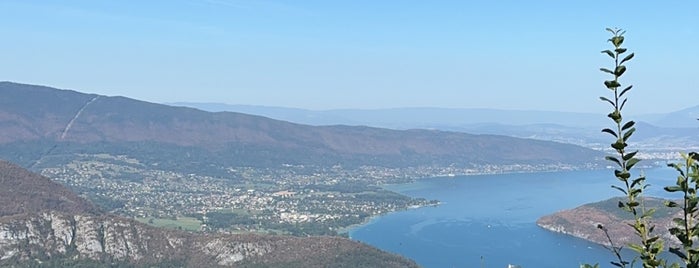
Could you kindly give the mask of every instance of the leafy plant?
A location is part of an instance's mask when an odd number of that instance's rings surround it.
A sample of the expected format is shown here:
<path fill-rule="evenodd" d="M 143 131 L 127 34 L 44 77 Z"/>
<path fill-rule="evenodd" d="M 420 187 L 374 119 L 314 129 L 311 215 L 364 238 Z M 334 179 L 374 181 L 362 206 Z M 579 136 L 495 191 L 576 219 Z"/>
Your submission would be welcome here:
<path fill-rule="evenodd" d="M 670 233 L 679 239 L 683 248 L 674 247 L 668 250 L 682 259 L 687 268 L 699 268 L 699 250 L 694 245 L 694 241 L 699 240 L 699 220 L 697 222 L 699 197 L 696 195 L 699 188 L 699 154 L 692 152 L 688 154 L 681 153 L 684 163 L 673 163 L 668 165 L 676 170 L 679 174 L 675 185 L 663 188 L 669 192 L 683 192 L 682 207 L 682 218 L 674 218 L 673 221 L 676 226 L 669 229 Z M 665 206 L 672 207 L 679 207 L 678 203 L 672 201 L 668 201 Z M 674 266 L 679 268 L 679 265 Z"/>
<path fill-rule="evenodd" d="M 615 138 L 615 142 L 610 145 L 616 152 L 616 156 L 607 156 L 606 159 L 617 165 L 613 175 L 624 185 L 620 187 L 615 185 L 611 186 L 626 195 L 626 202 L 620 201 L 618 207 L 634 215 L 634 221 L 631 225 L 640 240 L 640 244 L 630 244 L 629 248 L 637 252 L 644 267 L 659 267 L 663 262 L 657 258 L 663 247 L 663 243 L 657 235 L 653 235 L 654 226 L 650 224 L 650 219 L 655 209 L 646 209 L 642 204 L 641 196 L 644 190 L 648 186 L 645 182 L 645 176 L 641 175 L 632 180 L 630 170 L 641 160 L 635 157 L 638 151 L 629 152 L 627 142 L 636 130 L 634 121 L 624 121 L 622 111 L 628 99 L 624 96 L 634 87 L 630 85 L 622 88 L 619 78 L 628 70 L 624 64 L 634 57 L 634 53 L 624 55 L 628 50 L 622 47 L 624 40 L 624 32 L 618 29 L 606 29 L 614 35 L 608 41 L 613 45 L 613 50 L 605 50 L 601 52 L 614 59 L 614 66 L 613 70 L 602 68 L 600 70 L 611 75 L 614 79 L 604 81 L 605 87 L 613 92 L 613 99 L 602 97 L 600 99 L 607 102 L 613 107 L 613 111 L 607 115 L 615 124 L 616 129 L 605 128 L 602 131 L 611 135 Z M 615 254 L 620 262 L 612 262 L 613 266 L 624 267 L 629 263 L 621 258 L 619 254 Z"/>
<path fill-rule="evenodd" d="M 638 151 L 629 152 L 627 142 L 635 131 L 634 121 L 624 121 L 622 111 L 627 101 L 625 95 L 632 89 L 631 85 L 622 88 L 619 78 L 628 70 L 624 64 L 634 57 L 634 53 L 626 54 L 627 49 L 622 47 L 625 32 L 618 29 L 605 29 L 613 34 L 608 41 L 613 45 L 613 49 L 601 51 L 614 60 L 614 69 L 601 68 L 600 70 L 611 75 L 613 79 L 604 81 L 604 86 L 612 92 L 614 98 L 599 97 L 612 106 L 613 111 L 607 115 L 615 123 L 615 128 L 606 128 L 601 131 L 613 136 L 615 140 L 610 146 L 616 154 L 605 158 L 618 166 L 614 171 L 615 177 L 621 182 L 623 186 L 611 186 L 626 195 L 625 201 L 620 201 L 618 207 L 633 215 L 634 222 L 630 225 L 640 239 L 640 244 L 630 244 L 629 248 L 637 252 L 644 268 L 659 266 L 677 268 L 682 266 L 678 263 L 667 264 L 667 260 L 659 258 L 658 254 L 663 250 L 663 243 L 658 236 L 653 234 L 654 226 L 649 223 L 656 209 L 647 209 L 643 204 L 642 194 L 647 186 L 644 175 L 631 180 L 631 170 L 640 160 L 634 157 Z M 699 268 L 699 247 L 695 246 L 695 242 L 699 240 L 699 166 L 699 152 L 680 153 L 682 162 L 667 164 L 679 173 L 675 185 L 664 187 L 667 192 L 679 192 L 683 194 L 681 201 L 666 201 L 664 205 L 670 208 L 681 207 L 681 216 L 673 219 L 674 226 L 668 231 L 681 242 L 682 247 L 670 247 L 669 251 L 681 259 L 687 268 Z M 612 261 L 611 264 L 617 267 L 633 266 L 634 262 L 630 263 L 624 260 L 621 255 L 622 247 L 616 247 L 604 226 L 599 225 L 598 228 L 604 231 L 612 246 L 607 248 L 611 250 L 618 261 Z M 583 264 L 580 268 L 599 268 L 598 264 L 593 265 Z"/>
<path fill-rule="evenodd" d="M 628 247 L 638 253 L 640 261 L 644 268 L 657 267 L 664 265 L 664 260 L 658 258 L 658 254 L 663 251 L 663 242 L 658 236 L 653 234 L 654 228 L 650 221 L 655 209 L 646 209 L 643 204 L 642 195 L 647 186 L 645 176 L 641 175 L 632 179 L 631 170 L 640 160 L 635 157 L 638 151 L 629 151 L 627 143 L 635 131 L 635 121 L 625 121 L 622 114 L 623 109 L 627 102 L 626 94 L 632 89 L 633 85 L 622 86 L 620 79 L 626 72 L 627 68 L 624 64 L 633 59 L 634 53 L 626 54 L 627 49 L 622 47 L 624 40 L 624 30 L 606 28 L 613 36 L 608 40 L 614 48 L 602 52 L 614 60 L 614 67 L 610 69 L 606 68 L 599 69 L 608 74 L 614 79 L 604 80 L 604 85 L 611 93 L 612 97 L 600 96 L 601 100 L 610 104 L 612 111 L 607 115 L 614 123 L 614 128 L 606 128 L 601 131 L 614 137 L 614 142 L 609 146 L 616 152 L 604 158 L 616 165 L 614 175 L 622 186 L 612 185 L 613 188 L 618 190 L 626 196 L 625 201 L 619 201 L 618 207 L 633 215 L 633 223 L 629 224 L 633 229 L 640 240 L 639 244 L 629 243 Z M 622 247 L 613 246 L 609 248 L 615 255 L 617 260 L 610 263 L 617 267 L 626 267 L 632 263 L 624 260 L 620 254 Z M 588 265 L 583 267 L 595 267 Z"/>

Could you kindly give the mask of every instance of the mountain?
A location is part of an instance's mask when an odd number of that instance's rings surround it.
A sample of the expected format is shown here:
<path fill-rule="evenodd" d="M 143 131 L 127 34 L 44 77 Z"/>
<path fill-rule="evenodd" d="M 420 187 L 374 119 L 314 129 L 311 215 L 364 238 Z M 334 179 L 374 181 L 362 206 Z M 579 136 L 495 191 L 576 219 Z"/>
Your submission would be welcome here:
<path fill-rule="evenodd" d="M 433 130 L 393 130 L 369 127 L 356 127 L 340 125 L 326 126 L 308 126 L 256 116 L 231 112 L 207 112 L 191 108 L 167 106 L 120 97 L 110 97 L 39 86 L 0 82 L 0 156 L 34 169 L 67 162 L 73 155 L 105 152 L 134 156 L 148 164 L 182 170 L 205 170 L 211 173 L 225 174 L 226 168 L 239 166 L 274 167 L 286 164 L 324 166 L 342 165 L 346 167 L 373 166 L 397 167 L 432 166 L 463 166 L 503 164 L 580 164 L 600 157 L 599 152 L 572 145 L 494 135 L 479 135 Z"/>
<path fill-rule="evenodd" d="M 699 105 L 696 106 L 664 114 L 654 114 L 646 115 L 642 116 L 642 118 L 652 124 L 660 127 L 677 128 L 693 128 L 696 132 L 696 128 L 699 127 L 699 123 L 697 120 L 699 117 Z"/>
<path fill-rule="evenodd" d="M 384 252 L 363 244 L 339 237 L 318 237 L 306 238 L 247 234 L 243 235 L 201 234 L 156 228 L 132 220 L 101 212 L 88 202 L 48 179 L 23 169 L 16 165 L 0 160 L 0 253 L 0 267 L 64 267 L 68 266 L 103 267 L 288 267 L 418 267 L 415 263 L 398 256 Z"/>
<path fill-rule="evenodd" d="M 476 134 L 503 135 L 507 136 L 569 143 L 594 148 L 606 147 L 609 137 L 600 132 L 601 128 L 610 127 L 610 120 L 601 114 L 545 111 L 528 111 L 485 109 L 408 108 L 361 110 L 353 109 L 319 111 L 289 108 L 245 105 L 231 105 L 216 103 L 195 103 L 179 102 L 171 105 L 191 107 L 214 112 L 223 111 L 240 112 L 311 125 L 328 125 L 337 124 L 360 125 L 398 129 L 407 129 L 420 128 L 462 132 Z M 654 150 L 661 148 L 675 148 L 680 144 L 686 147 L 699 147 L 699 120 L 699 106 L 697 106 L 669 113 L 657 114 L 632 115 L 627 118 L 636 121 L 639 129 L 644 128 L 632 139 L 635 144 Z"/>
<path fill-rule="evenodd" d="M 11 215 L 42 212 L 41 211 L 46 210 L 63 213 L 74 214 L 101 214 L 98 208 L 59 184 L 39 175 L 28 171 L 18 166 L 5 161 L 0 160 L 0 203 L 0 217 Z"/>
<path fill-rule="evenodd" d="M 292 108 L 245 105 L 233 105 L 217 103 L 205 103 L 175 102 L 168 105 L 191 107 L 212 112 L 230 111 L 258 115 L 298 123 L 313 125 L 332 125 L 336 124 L 359 125 L 400 129 L 425 128 L 451 128 L 477 124 L 492 123 L 507 125 L 551 124 L 569 126 L 600 126 L 606 123 L 605 118 L 592 113 L 554 112 L 550 111 L 516 110 L 449 108 L 434 108 L 430 107 L 412 108 L 366 109 L 351 109 L 311 110 Z"/>

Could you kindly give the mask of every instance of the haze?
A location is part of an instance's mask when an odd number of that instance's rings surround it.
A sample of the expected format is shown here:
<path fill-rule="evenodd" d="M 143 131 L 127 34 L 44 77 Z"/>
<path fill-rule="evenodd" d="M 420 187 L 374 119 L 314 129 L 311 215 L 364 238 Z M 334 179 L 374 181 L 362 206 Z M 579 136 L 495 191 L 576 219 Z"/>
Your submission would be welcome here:
<path fill-rule="evenodd" d="M 610 65 L 608 58 L 598 52 L 607 48 L 605 27 L 619 27 L 627 30 L 627 46 L 636 53 L 625 79 L 636 86 L 630 113 L 668 112 L 696 105 L 696 93 L 699 34 L 699 4 L 695 1 L 656 2 L 620 1 L 441 1 L 256 1 L 230 0 L 104 1 L 82 0 L 52 2 L 46 1 L 7 0 L 0 3 L 1 66 L 0 80 L 46 85 L 108 95 L 119 95 L 161 103 L 183 101 L 295 107 L 309 109 L 418 107 L 479 108 L 544 110 L 603 113 L 608 108 L 594 97 L 605 93 L 601 81 L 606 78 L 597 68 Z"/>

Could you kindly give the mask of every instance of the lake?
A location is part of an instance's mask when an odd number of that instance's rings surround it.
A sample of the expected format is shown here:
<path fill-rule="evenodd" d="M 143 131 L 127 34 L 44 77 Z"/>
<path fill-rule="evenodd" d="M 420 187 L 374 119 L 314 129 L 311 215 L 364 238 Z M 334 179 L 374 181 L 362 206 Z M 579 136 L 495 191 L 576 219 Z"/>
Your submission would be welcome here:
<path fill-rule="evenodd" d="M 442 204 L 436 207 L 427 207 L 391 213 L 379 217 L 349 232 L 351 238 L 412 259 L 424 267 L 477 267 L 500 268 L 512 264 L 533 268 L 579 267 L 581 263 L 599 263 L 606 268 L 613 256 L 602 246 L 566 235 L 547 231 L 534 224 L 539 217 L 562 210 L 620 195 L 618 191 L 612 189 L 609 185 L 617 183 L 610 170 L 586 171 L 485 175 L 422 179 L 415 183 L 386 186 L 391 190 L 415 197 L 440 200 Z M 675 183 L 676 173 L 668 168 L 652 168 L 644 171 L 651 185 L 648 191 L 649 196 L 670 197 L 661 187 Z"/>

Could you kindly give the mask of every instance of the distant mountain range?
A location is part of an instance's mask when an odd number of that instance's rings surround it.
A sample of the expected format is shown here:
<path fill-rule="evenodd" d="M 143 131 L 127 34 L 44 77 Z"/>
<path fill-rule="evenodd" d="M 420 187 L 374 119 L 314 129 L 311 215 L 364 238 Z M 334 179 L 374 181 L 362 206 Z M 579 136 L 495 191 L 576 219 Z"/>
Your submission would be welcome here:
<path fill-rule="evenodd" d="M 318 111 L 290 108 L 242 105 L 231 105 L 216 103 L 198 103 L 178 102 L 170 105 L 190 107 L 213 112 L 228 111 L 252 114 L 298 123 L 313 125 L 333 125 L 338 124 L 370 126 L 397 129 L 413 129 L 417 128 L 464 132 L 475 134 L 491 134 L 571 143 L 596 148 L 607 145 L 609 139 L 599 131 L 603 128 L 609 127 L 611 122 L 602 114 L 546 111 L 479 109 L 413 108 L 377 109 L 369 110 L 351 109 Z M 638 131 L 632 142 L 644 144 L 651 144 L 655 147 L 679 147 L 676 145 L 699 146 L 699 106 L 663 114 L 647 114 L 627 117 L 639 123 Z"/>
<path fill-rule="evenodd" d="M 30 172 L 16 165 L 0 160 L 0 235 L 0 266 L 7 267 L 227 267 L 418 267 L 415 263 L 399 256 L 384 252 L 361 243 L 338 237 L 299 237 L 246 234 L 242 235 L 200 234 L 155 228 L 133 220 L 101 212 L 93 205 L 68 190 L 46 178 Z"/>
<path fill-rule="evenodd" d="M 360 125 L 401 129 L 424 128 L 454 128 L 472 125 L 494 123 L 505 125 L 518 125 L 549 124 L 575 126 L 598 126 L 606 123 L 605 118 L 591 113 L 554 112 L 546 111 L 512 110 L 484 109 L 434 108 L 402 108 L 380 109 L 348 109 L 326 110 L 311 110 L 292 108 L 244 105 L 233 105 L 217 103 L 200 103 L 179 102 L 167 104 L 176 106 L 191 107 L 212 112 L 230 111 L 256 115 L 292 122 L 311 125 L 333 125 L 337 124 L 352 125 Z"/>
<path fill-rule="evenodd" d="M 498 135 L 477 135 L 455 132 L 432 130 L 394 130 L 371 127 L 338 125 L 328 126 L 309 126 L 234 112 L 207 112 L 191 108 L 170 106 L 145 102 L 122 97 L 110 97 L 39 86 L 0 81 L 0 156 L 31 168 L 39 168 L 67 162 L 75 154 L 108 152 L 114 155 L 130 155 L 148 164 L 175 169 L 225 173 L 225 168 L 241 166 L 273 167 L 285 164 L 356 167 L 364 165 L 391 167 L 426 166 L 467 166 L 487 164 L 577 164 L 594 161 L 600 157 L 599 152 L 572 145 L 538 140 L 514 138 Z"/>

